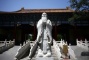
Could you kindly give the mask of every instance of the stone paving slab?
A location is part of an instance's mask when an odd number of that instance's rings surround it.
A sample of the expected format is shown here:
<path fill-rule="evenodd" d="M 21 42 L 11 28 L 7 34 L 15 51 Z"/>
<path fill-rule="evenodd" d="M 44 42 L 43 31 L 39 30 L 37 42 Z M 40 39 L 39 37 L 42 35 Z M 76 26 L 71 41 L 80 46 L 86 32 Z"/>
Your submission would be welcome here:
<path fill-rule="evenodd" d="M 71 47 L 73 50 L 77 58 L 77 60 L 89 60 L 89 56 L 81 56 L 81 54 L 84 50 L 85 51 L 87 50 L 80 48 L 82 47 L 75 46 L 71 46 Z"/>
<path fill-rule="evenodd" d="M 54 58 L 52 57 L 39 57 L 35 58 L 35 60 L 54 60 Z"/>
<path fill-rule="evenodd" d="M 13 46 L 15 47 L 8 49 L 10 50 L 3 52 L 5 53 L 0 54 L 0 60 L 14 60 L 15 54 L 16 54 L 18 49 L 19 49 L 20 46 Z M 77 57 L 77 60 L 89 60 L 89 56 L 79 56 L 79 54 L 81 51 L 85 51 L 79 47 L 75 46 L 71 46 L 72 49 L 74 50 Z M 28 57 L 24 59 L 21 60 L 27 60 L 28 58 Z M 64 60 L 72 60 L 70 59 L 61 59 Z M 54 59 L 57 60 L 59 59 Z M 48 60 L 50 60 L 49 58 Z M 80 51 L 80 52 L 79 53 L 79 51 Z M 47 60 L 47 59 L 46 58 L 46 60 Z"/>
<path fill-rule="evenodd" d="M 6 51 L 1 54 L 0 55 L 0 60 L 14 60 L 15 54 L 16 54 L 18 49 L 20 46 L 15 46 Z"/>

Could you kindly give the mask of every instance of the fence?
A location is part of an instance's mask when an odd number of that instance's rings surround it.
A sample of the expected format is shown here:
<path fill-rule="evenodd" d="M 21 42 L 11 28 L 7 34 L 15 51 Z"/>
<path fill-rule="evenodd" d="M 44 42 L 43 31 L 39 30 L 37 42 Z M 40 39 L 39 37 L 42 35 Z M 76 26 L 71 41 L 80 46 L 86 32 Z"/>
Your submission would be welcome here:
<path fill-rule="evenodd" d="M 8 42 L 6 38 L 5 41 L 0 41 L 0 53 L 2 53 L 15 45 L 15 40 L 14 38 L 12 42 L 11 40 L 9 41 Z"/>
<path fill-rule="evenodd" d="M 22 47 L 22 44 L 20 44 L 20 47 L 17 52 L 15 56 L 15 59 L 20 59 L 26 55 L 28 55 L 31 47 L 30 45 L 30 41 L 27 40 L 26 43 L 24 42 Z"/>
<path fill-rule="evenodd" d="M 58 59 L 60 60 L 61 54 L 60 48 L 59 47 L 56 41 L 54 39 L 53 41 L 53 46 L 56 51 Z"/>
<path fill-rule="evenodd" d="M 87 50 L 88 52 L 89 48 L 89 40 L 88 42 L 86 38 L 85 41 L 81 40 L 80 41 L 77 39 L 76 38 L 77 46 L 78 46 L 82 48 Z"/>

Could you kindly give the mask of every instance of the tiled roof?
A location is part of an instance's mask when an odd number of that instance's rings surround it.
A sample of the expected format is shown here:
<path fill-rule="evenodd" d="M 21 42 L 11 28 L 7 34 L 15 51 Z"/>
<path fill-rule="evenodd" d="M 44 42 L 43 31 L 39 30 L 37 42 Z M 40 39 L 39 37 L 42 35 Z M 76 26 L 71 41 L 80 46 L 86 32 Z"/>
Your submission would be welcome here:
<path fill-rule="evenodd" d="M 21 8 L 20 10 L 11 12 L 0 12 L 1 13 L 39 13 L 46 12 L 48 13 L 55 12 L 53 13 L 58 12 L 74 12 L 74 10 L 73 10 L 68 7 L 64 8 L 66 9 L 27 9 Z"/>

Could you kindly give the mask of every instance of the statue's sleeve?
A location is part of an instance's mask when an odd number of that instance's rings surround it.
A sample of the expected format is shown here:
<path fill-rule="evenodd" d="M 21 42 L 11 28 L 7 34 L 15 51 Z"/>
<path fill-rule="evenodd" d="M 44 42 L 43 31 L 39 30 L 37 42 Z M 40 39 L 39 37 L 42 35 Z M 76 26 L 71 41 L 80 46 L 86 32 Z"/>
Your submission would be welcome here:
<path fill-rule="evenodd" d="M 52 24 L 50 20 L 47 20 L 47 33 L 50 40 L 50 43 L 52 43 Z"/>
<path fill-rule="evenodd" d="M 37 23 L 37 30 L 38 28 L 40 24 L 39 25 L 40 21 L 40 19 Z"/>
<path fill-rule="evenodd" d="M 50 20 L 48 20 L 47 23 L 47 28 L 51 33 L 52 29 L 52 24 Z"/>
<path fill-rule="evenodd" d="M 41 32 L 41 27 L 42 29 L 41 25 L 41 21 L 40 19 L 37 23 L 37 36 L 36 40 L 39 41 L 40 40 Z"/>

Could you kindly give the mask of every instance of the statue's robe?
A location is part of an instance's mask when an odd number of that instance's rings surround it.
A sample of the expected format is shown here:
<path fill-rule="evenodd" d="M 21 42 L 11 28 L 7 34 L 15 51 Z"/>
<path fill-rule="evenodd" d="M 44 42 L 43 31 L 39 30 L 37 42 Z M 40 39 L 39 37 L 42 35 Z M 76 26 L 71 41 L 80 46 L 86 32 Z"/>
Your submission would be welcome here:
<path fill-rule="evenodd" d="M 46 51 L 50 49 L 48 42 L 51 44 L 52 42 L 52 37 L 51 33 L 52 29 L 52 24 L 50 20 L 44 19 L 40 19 L 37 24 L 38 33 L 37 36 L 37 41 L 40 42 L 41 42 L 41 46 L 40 47 L 44 54 L 45 54 L 48 52 Z"/>

